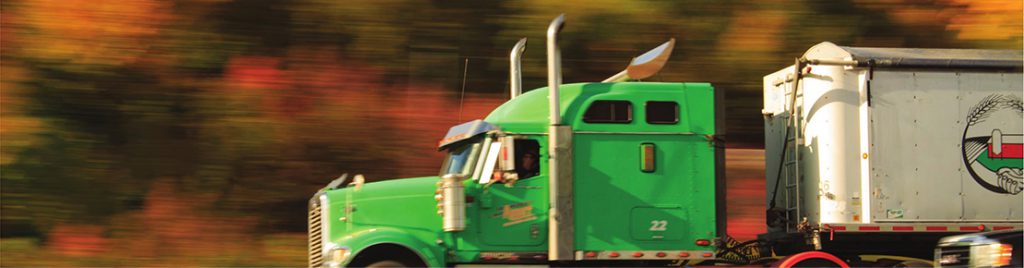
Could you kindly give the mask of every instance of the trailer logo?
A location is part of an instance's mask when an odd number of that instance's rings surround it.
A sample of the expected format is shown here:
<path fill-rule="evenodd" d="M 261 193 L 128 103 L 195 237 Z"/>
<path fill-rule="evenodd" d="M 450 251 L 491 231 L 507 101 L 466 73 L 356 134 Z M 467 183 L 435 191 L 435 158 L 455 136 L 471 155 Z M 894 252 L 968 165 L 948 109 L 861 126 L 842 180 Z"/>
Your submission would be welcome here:
<path fill-rule="evenodd" d="M 1005 95 L 993 94 L 984 98 L 969 110 L 966 120 L 961 149 L 964 163 L 968 171 L 977 183 L 986 189 L 996 193 L 1018 195 L 1024 190 L 1024 171 L 1024 130 L 1020 125 L 1024 108 L 1020 97 Z"/>

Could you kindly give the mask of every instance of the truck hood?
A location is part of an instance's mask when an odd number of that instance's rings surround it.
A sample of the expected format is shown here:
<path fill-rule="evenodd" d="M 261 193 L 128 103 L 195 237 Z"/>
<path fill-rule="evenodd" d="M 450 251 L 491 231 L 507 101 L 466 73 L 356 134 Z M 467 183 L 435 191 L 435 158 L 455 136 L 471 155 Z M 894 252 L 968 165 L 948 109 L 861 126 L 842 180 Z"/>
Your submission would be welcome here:
<path fill-rule="evenodd" d="M 413 230 L 432 232 L 441 232 L 441 216 L 437 214 L 437 202 L 434 197 L 437 187 L 436 183 L 441 179 L 436 176 L 389 180 L 365 184 L 358 189 L 354 186 L 328 192 L 328 198 L 334 211 L 343 212 L 347 204 L 352 206 L 351 212 L 346 215 L 341 215 L 347 220 L 337 225 L 349 226 L 344 232 L 354 232 L 366 227 L 392 227 Z M 332 223 L 342 217 L 332 217 Z"/>

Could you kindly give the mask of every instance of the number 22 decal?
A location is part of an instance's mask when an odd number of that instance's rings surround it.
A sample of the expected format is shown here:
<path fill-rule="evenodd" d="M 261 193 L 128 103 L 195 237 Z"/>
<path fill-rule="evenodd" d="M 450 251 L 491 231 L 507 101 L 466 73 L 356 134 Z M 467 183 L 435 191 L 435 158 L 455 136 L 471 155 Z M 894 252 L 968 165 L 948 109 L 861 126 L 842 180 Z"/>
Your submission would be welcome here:
<path fill-rule="evenodd" d="M 664 220 L 654 220 L 652 221 L 651 222 L 651 227 L 648 229 L 651 231 L 664 231 L 666 230 L 668 221 Z"/>

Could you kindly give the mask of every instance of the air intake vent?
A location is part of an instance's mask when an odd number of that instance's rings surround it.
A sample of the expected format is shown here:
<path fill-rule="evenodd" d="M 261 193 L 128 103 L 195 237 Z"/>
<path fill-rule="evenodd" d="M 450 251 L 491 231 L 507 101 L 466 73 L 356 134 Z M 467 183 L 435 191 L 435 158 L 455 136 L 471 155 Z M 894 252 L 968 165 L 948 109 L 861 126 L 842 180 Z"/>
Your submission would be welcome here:
<path fill-rule="evenodd" d="M 323 263 L 323 250 L 321 220 L 321 205 L 317 197 L 315 197 L 310 203 L 308 215 L 309 253 L 309 267 L 321 267 Z"/>

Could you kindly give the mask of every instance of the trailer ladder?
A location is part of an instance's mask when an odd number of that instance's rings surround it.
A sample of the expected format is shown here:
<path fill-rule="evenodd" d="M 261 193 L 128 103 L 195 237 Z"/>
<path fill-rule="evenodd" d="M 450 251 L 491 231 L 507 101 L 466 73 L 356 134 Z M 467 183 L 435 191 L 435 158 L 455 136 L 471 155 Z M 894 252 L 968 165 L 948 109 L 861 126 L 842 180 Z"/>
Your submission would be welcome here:
<path fill-rule="evenodd" d="M 803 124 L 801 115 L 803 108 L 803 100 L 799 84 L 800 78 L 800 72 L 802 65 L 798 60 L 794 67 L 795 69 L 793 79 L 789 81 L 791 104 L 788 110 L 789 119 L 787 117 L 786 132 L 793 135 L 786 135 L 785 139 L 782 160 L 784 163 L 782 167 L 782 178 L 778 178 L 776 183 L 784 183 L 785 187 L 784 192 L 785 214 L 786 233 L 797 232 L 797 226 L 801 221 L 801 216 L 800 205 L 802 200 L 801 196 L 800 183 L 803 177 L 800 171 L 800 163 L 802 160 L 800 152 L 802 142 Z"/>

